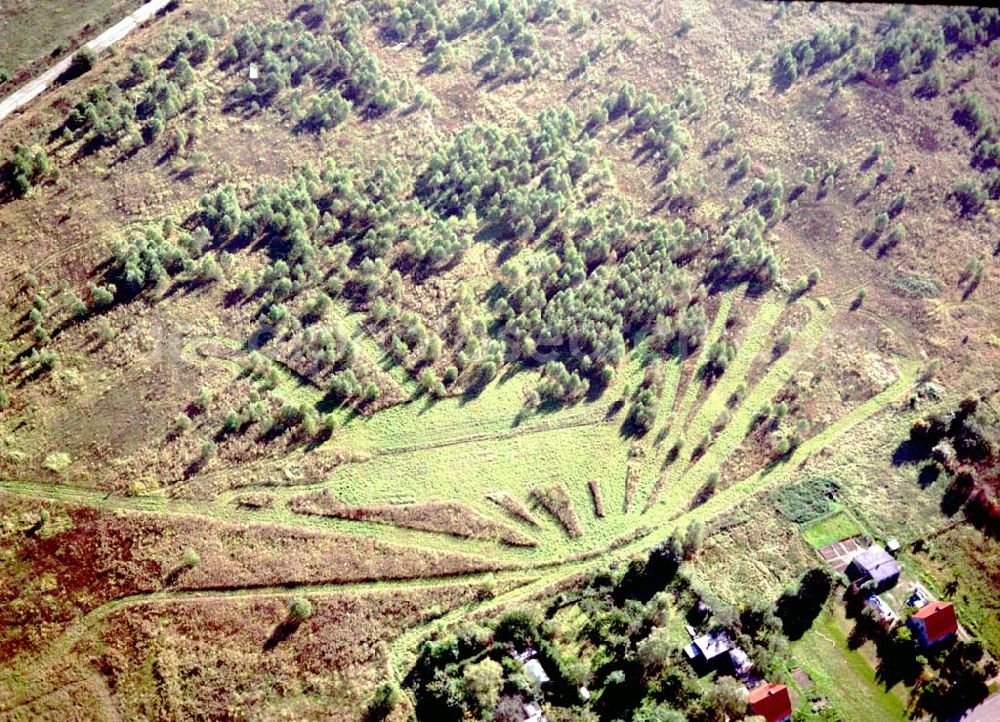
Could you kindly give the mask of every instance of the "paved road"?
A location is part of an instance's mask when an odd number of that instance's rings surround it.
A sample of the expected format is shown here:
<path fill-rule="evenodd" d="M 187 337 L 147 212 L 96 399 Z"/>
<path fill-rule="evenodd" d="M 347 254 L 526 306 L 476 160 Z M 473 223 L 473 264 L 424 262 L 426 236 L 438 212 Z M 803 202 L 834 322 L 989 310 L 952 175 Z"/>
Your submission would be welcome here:
<path fill-rule="evenodd" d="M 962 716 L 950 721 L 951 722 L 998 722 L 1000 719 L 1000 693 L 995 693 L 974 709 L 968 711 Z"/>
<path fill-rule="evenodd" d="M 0 103 L 0 122 L 41 94 L 69 68 L 73 56 L 69 56 L 63 59 L 4 99 Z M 89 42 L 84 46 L 99 53 L 122 39 L 169 4 L 172 0 L 152 0 L 147 3 Z"/>

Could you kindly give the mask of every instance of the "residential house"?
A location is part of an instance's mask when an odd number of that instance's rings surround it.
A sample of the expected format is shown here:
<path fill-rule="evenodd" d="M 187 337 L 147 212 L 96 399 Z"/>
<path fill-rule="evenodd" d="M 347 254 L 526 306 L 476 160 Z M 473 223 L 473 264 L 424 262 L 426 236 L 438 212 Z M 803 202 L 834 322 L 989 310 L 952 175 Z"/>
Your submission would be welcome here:
<path fill-rule="evenodd" d="M 881 546 L 874 544 L 867 549 L 855 555 L 852 559 L 846 571 L 847 575 L 856 588 L 861 586 L 870 581 L 874 583 L 876 591 L 883 591 L 893 587 L 898 581 L 901 569 L 897 561 Z"/>
<path fill-rule="evenodd" d="M 748 673 L 750 664 L 748 657 L 733 641 L 727 631 L 723 629 L 714 631 L 696 638 L 684 650 L 685 654 L 695 668 L 700 672 L 711 670 L 719 670 L 739 676 Z"/>
<path fill-rule="evenodd" d="M 949 602 L 934 601 L 927 604 L 913 613 L 908 622 L 922 645 L 927 648 L 957 634 L 958 624 L 953 604 Z"/>
<path fill-rule="evenodd" d="M 752 714 L 761 716 L 768 722 L 788 722 L 792 715 L 792 708 L 790 696 L 786 686 L 779 684 L 764 684 L 751 691 L 748 700 L 748 705 Z"/>

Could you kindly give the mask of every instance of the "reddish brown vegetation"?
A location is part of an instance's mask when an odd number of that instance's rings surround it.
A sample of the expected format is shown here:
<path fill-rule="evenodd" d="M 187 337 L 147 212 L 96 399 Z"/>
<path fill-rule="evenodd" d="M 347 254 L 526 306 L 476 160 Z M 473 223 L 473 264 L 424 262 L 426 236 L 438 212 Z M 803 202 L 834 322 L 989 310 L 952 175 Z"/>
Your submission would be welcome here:
<path fill-rule="evenodd" d="M 352 595 L 343 594 L 311 595 L 313 614 L 299 625 L 288 625 L 288 598 L 284 596 L 158 601 L 114 611 L 101 626 L 98 639 L 80 649 L 77 659 L 91 659 L 77 671 L 63 670 L 61 690 L 38 699 L 26 710 L 31 718 L 56 718 L 67 709 L 80 718 L 100 719 L 106 706 L 116 708 L 123 719 L 239 719 L 250 708 L 258 718 L 357 720 L 374 687 L 387 676 L 388 642 L 405 630 L 475 598 L 475 587 L 450 586 L 441 588 Z"/>
<path fill-rule="evenodd" d="M 592 497 L 595 515 L 599 518 L 605 518 L 605 509 L 602 490 L 601 489 L 599 480 L 591 479 L 588 484 Z"/>
<path fill-rule="evenodd" d="M 534 527 L 540 527 L 539 523 L 527 508 L 516 499 L 505 492 L 494 492 L 487 495 L 487 498 L 501 507 L 514 517 Z"/>
<path fill-rule="evenodd" d="M 371 521 L 426 531 L 445 533 L 465 538 L 496 540 L 513 546 L 534 547 L 535 541 L 507 526 L 493 521 L 458 502 L 436 502 L 390 506 L 360 507 L 342 503 L 332 497 L 327 489 L 321 492 L 294 497 L 289 506 L 298 513 L 361 521 Z"/>
<path fill-rule="evenodd" d="M 566 490 L 560 483 L 546 487 L 537 487 L 532 490 L 531 494 L 538 504 L 555 517 L 558 522 L 562 525 L 570 537 L 579 537 L 582 533 L 581 524 Z"/>
<path fill-rule="evenodd" d="M 358 537 L 264 525 L 251 526 L 217 522 L 193 516 L 173 516 L 144 513 L 111 513 L 92 508 L 48 504 L 0 495 L 0 511 L 5 524 L 0 527 L 0 547 L 4 552 L 0 575 L 6 582 L 0 589 L 0 663 L 11 660 L 18 653 L 38 648 L 81 615 L 113 599 L 163 589 L 223 589 L 448 576 L 495 569 L 498 565 L 480 558 L 400 547 Z M 200 561 L 193 567 L 184 563 L 185 550 L 194 550 Z M 42 508 L 49 510 L 50 518 L 39 525 Z"/>

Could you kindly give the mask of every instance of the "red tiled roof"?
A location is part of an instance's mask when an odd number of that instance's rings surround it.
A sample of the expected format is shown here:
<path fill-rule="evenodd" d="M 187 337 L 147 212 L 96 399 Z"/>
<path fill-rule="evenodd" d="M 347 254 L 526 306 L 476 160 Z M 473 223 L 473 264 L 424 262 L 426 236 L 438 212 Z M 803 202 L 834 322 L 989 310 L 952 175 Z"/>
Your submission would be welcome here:
<path fill-rule="evenodd" d="M 753 714 L 762 716 L 769 722 L 776 722 L 788 718 L 792 712 L 791 700 L 786 686 L 778 684 L 766 684 L 757 688 L 750 693 L 748 701 Z"/>
<path fill-rule="evenodd" d="M 930 603 L 913 613 L 912 617 L 921 621 L 925 631 L 925 635 L 928 643 L 933 643 L 957 631 L 958 625 L 952 602 L 938 602 Z"/>

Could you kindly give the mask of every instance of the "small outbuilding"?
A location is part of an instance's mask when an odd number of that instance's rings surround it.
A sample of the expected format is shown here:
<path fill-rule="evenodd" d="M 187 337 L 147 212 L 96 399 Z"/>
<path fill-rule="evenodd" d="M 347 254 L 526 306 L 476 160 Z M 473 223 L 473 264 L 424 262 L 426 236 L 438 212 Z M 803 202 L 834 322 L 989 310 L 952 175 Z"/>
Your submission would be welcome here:
<path fill-rule="evenodd" d="M 536 659 L 533 658 L 524 663 L 524 667 L 526 672 L 539 686 L 543 686 L 548 683 L 550 679 L 540 662 Z"/>
<path fill-rule="evenodd" d="M 928 604 L 930 600 L 921 588 L 918 585 L 906 601 L 907 606 L 918 609 L 922 608 Z"/>
<path fill-rule="evenodd" d="M 535 702 L 531 702 L 523 704 L 523 722 L 545 722 L 546 718 L 540 705 Z"/>
<path fill-rule="evenodd" d="M 895 621 L 896 615 L 887 603 L 878 595 L 872 594 L 867 597 L 866 602 L 867 606 L 873 608 L 883 622 L 890 624 Z"/>
<path fill-rule="evenodd" d="M 764 684 L 751 691 L 748 700 L 748 705 L 752 714 L 761 716 L 768 722 L 788 722 L 792 715 L 792 708 L 790 696 L 786 686 L 779 684 Z"/>

